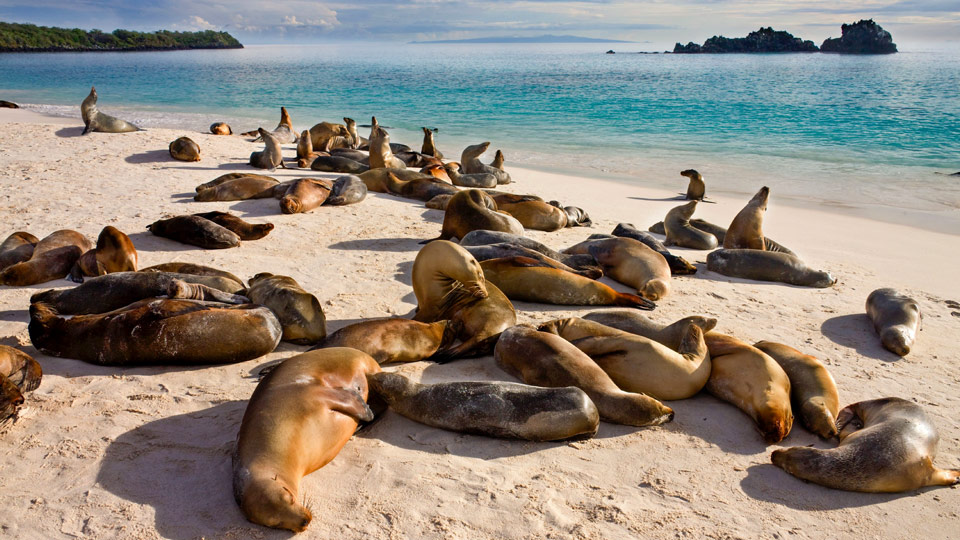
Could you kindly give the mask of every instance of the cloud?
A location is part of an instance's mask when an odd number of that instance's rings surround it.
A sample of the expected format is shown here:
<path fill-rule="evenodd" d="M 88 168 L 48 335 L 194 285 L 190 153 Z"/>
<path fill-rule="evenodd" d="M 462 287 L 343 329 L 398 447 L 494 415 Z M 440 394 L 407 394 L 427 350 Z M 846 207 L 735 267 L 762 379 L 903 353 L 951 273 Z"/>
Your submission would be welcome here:
<path fill-rule="evenodd" d="M 174 29 L 178 29 L 195 31 L 200 30 L 218 30 L 219 28 L 199 16 L 194 15 L 178 24 L 174 25 Z"/>

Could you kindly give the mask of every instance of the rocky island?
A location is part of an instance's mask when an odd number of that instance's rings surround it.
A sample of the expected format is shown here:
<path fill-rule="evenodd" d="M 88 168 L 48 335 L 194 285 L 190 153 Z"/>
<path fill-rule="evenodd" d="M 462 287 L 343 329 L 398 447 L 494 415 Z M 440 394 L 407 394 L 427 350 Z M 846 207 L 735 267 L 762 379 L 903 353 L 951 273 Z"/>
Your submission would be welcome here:
<path fill-rule="evenodd" d="M 704 53 L 776 53 L 799 52 L 825 52 L 847 54 L 887 54 L 897 52 L 897 47 L 893 42 L 891 34 L 885 30 L 872 20 L 862 20 L 853 24 L 842 24 L 842 38 L 827 38 L 819 48 L 811 41 L 798 38 L 785 31 L 775 31 L 771 27 L 761 28 L 742 38 L 728 38 L 721 36 L 713 36 L 701 45 L 691 42 L 686 45 L 676 43 L 673 53 L 681 54 Z"/>
<path fill-rule="evenodd" d="M 820 47 L 821 52 L 847 54 L 890 54 L 898 52 L 896 44 L 893 42 L 891 34 L 871 19 L 869 20 L 861 20 L 853 24 L 843 24 L 841 28 L 842 38 L 827 38 Z"/>
<path fill-rule="evenodd" d="M 117 29 L 109 34 L 98 30 L 69 29 L 13 23 L 0 22 L 0 52 L 72 52 L 95 51 L 151 51 L 197 49 L 220 49 L 243 48 L 242 44 L 227 32 L 218 32 L 210 30 L 197 32 L 173 32 L 164 30 L 148 33 Z"/>

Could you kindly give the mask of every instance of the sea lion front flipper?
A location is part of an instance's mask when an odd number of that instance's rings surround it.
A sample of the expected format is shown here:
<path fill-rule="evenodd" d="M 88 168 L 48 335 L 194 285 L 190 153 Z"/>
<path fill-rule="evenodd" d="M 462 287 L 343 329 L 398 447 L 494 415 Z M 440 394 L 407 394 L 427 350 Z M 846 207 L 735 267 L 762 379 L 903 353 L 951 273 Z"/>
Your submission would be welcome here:
<path fill-rule="evenodd" d="M 4 375 L 0 375 L 0 426 L 4 425 L 11 419 L 15 418 L 20 405 L 25 401 L 22 393 L 18 387 Z"/>
<path fill-rule="evenodd" d="M 933 471 L 925 485 L 926 486 L 936 486 L 940 485 L 947 486 L 951 486 L 960 484 L 960 470 L 941 469 L 937 469 L 933 466 L 932 461 L 929 457 L 924 457 L 924 465 L 934 470 Z"/>
<path fill-rule="evenodd" d="M 316 389 L 317 397 L 325 400 L 330 410 L 342 413 L 352 418 L 359 424 L 372 421 L 375 416 L 374 412 L 357 391 L 352 389 L 320 387 Z"/>

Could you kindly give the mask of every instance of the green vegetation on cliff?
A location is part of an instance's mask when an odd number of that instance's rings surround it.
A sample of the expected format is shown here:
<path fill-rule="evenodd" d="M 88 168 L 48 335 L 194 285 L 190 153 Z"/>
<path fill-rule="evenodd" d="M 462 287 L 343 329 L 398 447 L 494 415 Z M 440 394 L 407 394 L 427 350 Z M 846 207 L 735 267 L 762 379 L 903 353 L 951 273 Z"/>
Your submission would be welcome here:
<path fill-rule="evenodd" d="M 109 34 L 98 30 L 69 29 L 12 23 L 0 22 L 0 52 L 31 52 L 157 50 L 243 48 L 242 44 L 227 32 L 206 31 L 194 32 L 173 32 L 164 30 L 148 33 L 117 29 Z"/>

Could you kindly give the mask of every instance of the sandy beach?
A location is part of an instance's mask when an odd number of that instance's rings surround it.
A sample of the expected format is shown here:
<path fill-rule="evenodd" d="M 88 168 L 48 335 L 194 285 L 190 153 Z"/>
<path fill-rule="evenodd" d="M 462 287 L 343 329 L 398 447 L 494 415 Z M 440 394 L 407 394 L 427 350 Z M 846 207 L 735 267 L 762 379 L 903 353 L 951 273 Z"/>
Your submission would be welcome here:
<path fill-rule="evenodd" d="M 953 536 L 960 512 L 960 489 L 936 488 L 891 495 L 841 492 L 802 482 L 770 464 L 771 450 L 793 446 L 831 447 L 796 423 L 790 435 L 778 445 L 765 445 L 750 418 L 735 407 L 703 393 L 691 399 L 667 403 L 676 411 L 675 421 L 650 429 L 602 423 L 595 439 L 569 443 L 531 443 L 462 435 L 420 425 L 391 412 L 349 441 L 334 462 L 302 480 L 301 491 L 315 517 L 303 538 L 719 538 L 945 538 Z M 28 111 L 0 110 L 5 136 L 0 148 L 0 201 L 4 218 L 0 237 L 23 229 L 41 238 L 57 229 L 76 229 L 92 239 L 108 224 L 131 236 L 143 267 L 176 260 L 223 268 L 245 279 L 264 271 L 291 276 L 321 301 L 330 332 L 367 318 L 412 315 L 416 302 L 409 278 L 420 241 L 438 236 L 443 214 L 414 201 L 374 192 L 358 205 L 319 208 L 307 214 L 283 215 L 275 199 L 206 203 L 193 202 L 194 187 L 227 172 L 248 171 L 249 152 L 263 148 L 245 139 L 168 129 L 82 136 L 81 120 L 44 117 Z M 291 534 L 248 523 L 233 500 L 229 455 L 260 367 L 307 349 L 284 343 L 267 356 L 239 364 L 197 368 L 109 368 L 43 355 L 32 346 L 27 332 L 29 297 L 40 290 L 74 285 L 62 279 L 25 288 L 0 287 L 0 343 L 22 349 L 43 364 L 43 383 L 28 398 L 18 420 L 0 433 L 0 538 L 79 538 L 289 538 Z M 960 233 L 955 227 L 960 215 L 779 201 L 773 190 L 763 232 L 797 252 L 812 267 L 830 271 L 839 281 L 832 288 L 816 289 L 732 279 L 705 270 L 707 251 L 672 250 L 701 267 L 696 275 L 674 277 L 673 290 L 649 316 L 664 324 L 697 313 L 719 319 L 717 330 L 752 343 L 763 339 L 785 343 L 823 360 L 837 381 L 841 405 L 893 395 L 921 404 L 940 430 L 939 468 L 960 468 L 960 310 L 945 303 L 960 300 L 956 274 Z M 633 184 L 512 167 L 507 150 L 508 191 L 535 194 L 587 209 L 594 227 L 526 234 L 559 250 L 627 221 L 643 229 L 663 218 L 686 183 L 641 174 Z M 277 226 L 268 237 L 227 250 L 203 250 L 151 235 L 145 226 L 166 216 L 216 210 L 229 211 L 255 223 L 270 222 Z M 924 323 L 913 352 L 903 359 L 883 349 L 863 309 L 867 295 L 879 286 L 900 288 L 920 302 Z M 441 365 L 425 362 L 385 367 L 422 381 L 512 380 L 489 356 Z M 750 196 L 713 190 L 708 183 L 708 194 L 717 204 L 701 204 L 696 216 L 726 226 Z M 594 310 L 514 302 L 520 322 L 539 322 Z M 202 161 L 188 164 L 170 159 L 166 145 L 185 134 L 201 145 Z M 282 168 L 269 174 L 280 179 L 338 175 Z M 619 291 L 634 292 L 606 277 L 602 279 Z M 457 157 L 462 149 L 443 146 L 444 154 Z M 763 185 L 766 172 L 756 171 L 756 189 Z M 294 145 L 283 146 L 286 158 L 295 156 Z"/>

